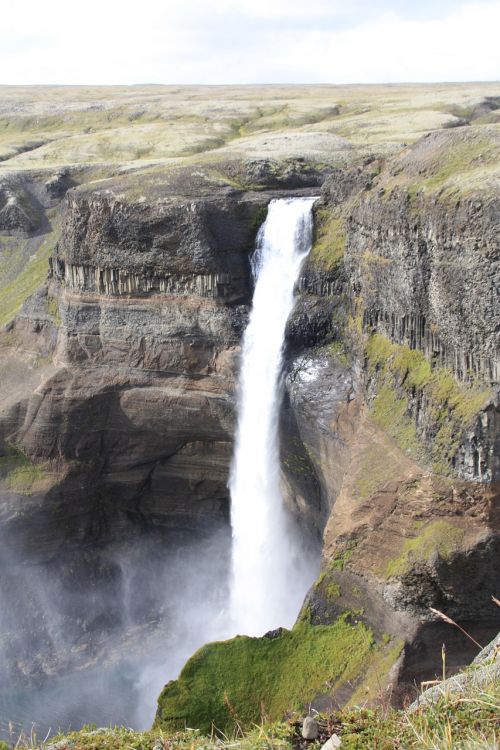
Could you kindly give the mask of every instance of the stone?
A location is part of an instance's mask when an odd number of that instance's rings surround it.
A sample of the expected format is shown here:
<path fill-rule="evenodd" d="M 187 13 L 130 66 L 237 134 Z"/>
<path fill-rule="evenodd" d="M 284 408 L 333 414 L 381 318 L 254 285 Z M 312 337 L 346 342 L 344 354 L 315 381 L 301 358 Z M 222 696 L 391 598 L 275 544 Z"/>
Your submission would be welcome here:
<path fill-rule="evenodd" d="M 335 750 L 341 746 L 341 739 L 335 732 L 322 746 L 321 750 Z"/>
<path fill-rule="evenodd" d="M 302 737 L 307 740 L 314 740 L 318 737 L 319 733 L 319 725 L 317 721 L 312 717 L 308 716 L 303 719 L 302 733 Z"/>

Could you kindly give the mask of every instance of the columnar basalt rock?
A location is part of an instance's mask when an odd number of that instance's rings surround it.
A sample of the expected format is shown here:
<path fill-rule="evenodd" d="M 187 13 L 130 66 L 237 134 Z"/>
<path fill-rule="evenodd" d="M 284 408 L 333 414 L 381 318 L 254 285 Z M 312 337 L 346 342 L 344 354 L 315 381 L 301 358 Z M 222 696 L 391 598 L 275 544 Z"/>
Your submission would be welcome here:
<path fill-rule="evenodd" d="M 490 382 L 497 382 L 499 373 L 498 335 L 498 308 L 495 291 L 499 287 L 496 269 L 500 253 L 498 239 L 500 203 L 464 199 L 457 206 L 434 200 L 409 202 L 407 193 L 395 190 L 389 198 L 364 198 L 352 214 L 346 261 L 352 281 L 363 299 L 366 324 L 388 335 L 395 341 L 423 350 L 431 359 L 450 368 L 462 380 L 479 377 Z"/>
<path fill-rule="evenodd" d="M 135 296 L 152 293 L 161 293 L 173 295 L 190 295 L 206 297 L 219 298 L 229 301 L 237 288 L 237 284 L 228 273 L 223 272 L 210 274 L 182 275 L 177 277 L 167 276 L 133 274 L 117 268 L 106 268 L 69 264 L 65 264 L 56 258 L 53 264 L 55 277 L 62 280 L 66 288 L 76 291 L 119 296 L 124 295 L 131 295 Z"/>

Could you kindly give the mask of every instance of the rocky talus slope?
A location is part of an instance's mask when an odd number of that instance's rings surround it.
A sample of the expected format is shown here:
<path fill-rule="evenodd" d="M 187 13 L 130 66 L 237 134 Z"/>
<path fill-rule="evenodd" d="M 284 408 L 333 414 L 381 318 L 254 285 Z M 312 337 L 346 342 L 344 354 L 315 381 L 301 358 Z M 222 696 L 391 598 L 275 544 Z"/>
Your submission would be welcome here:
<path fill-rule="evenodd" d="M 288 326 L 286 390 L 281 417 L 283 490 L 289 506 L 309 537 L 323 540 L 323 570 L 308 595 L 294 629 L 204 646 L 160 696 L 156 725 L 167 728 L 258 722 L 262 711 L 274 718 L 307 703 L 319 709 L 386 696 L 401 702 L 418 681 L 434 677 L 444 641 L 450 671 L 466 664 L 475 654 L 474 645 L 430 610 L 442 610 L 484 644 L 499 630 L 499 609 L 490 601 L 499 580 L 499 486 L 498 329 L 499 243 L 498 125 L 494 121 L 437 131 L 406 147 L 346 148 L 333 159 L 271 158 L 259 152 L 247 160 L 229 151 L 185 164 L 163 164 L 136 173 L 131 168 L 104 179 L 95 167 L 13 173 L 3 180 L 0 192 L 1 253 L 12 252 L 12 266 L 4 270 L 7 303 L 0 336 L 0 521 L 3 599 L 11 604 L 0 615 L 5 683 L 26 685 L 105 660 L 131 648 L 127 633 L 133 632 L 138 652 L 153 621 L 169 633 L 175 578 L 185 555 L 208 545 L 213 552 L 205 573 L 227 568 L 229 503 L 227 485 L 235 416 L 235 372 L 252 290 L 248 259 L 270 198 L 317 193 L 315 244 L 300 278 L 298 303 Z M 148 573 L 164 557 L 162 575 Z"/>

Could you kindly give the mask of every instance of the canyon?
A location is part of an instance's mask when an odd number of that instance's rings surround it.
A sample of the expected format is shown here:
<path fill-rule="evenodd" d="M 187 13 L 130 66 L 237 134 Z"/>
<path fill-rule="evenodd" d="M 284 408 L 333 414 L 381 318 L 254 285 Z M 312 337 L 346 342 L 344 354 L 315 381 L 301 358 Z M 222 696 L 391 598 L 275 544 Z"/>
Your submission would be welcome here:
<path fill-rule="evenodd" d="M 498 400 L 500 141 L 497 85 L 415 87 L 220 88 L 217 108 L 203 88 L 143 90 L 139 115 L 137 91 L 67 90 L 56 106 L 50 89 L 44 93 L 49 110 L 12 88 L 4 113 L 0 173 L 1 292 L 0 369 L 0 601 L 1 719 L 64 725 L 91 722 L 149 725 L 162 687 L 155 722 L 164 729 L 230 727 L 233 709 L 246 725 L 258 720 L 263 709 L 274 719 L 304 704 L 322 708 L 365 700 L 403 702 L 420 682 L 439 673 L 442 642 L 451 672 L 470 662 L 478 649 L 431 610 L 444 611 L 484 645 L 498 632 L 499 529 L 500 423 Z M 228 479 L 236 424 L 236 379 L 253 290 L 250 261 L 257 235 L 273 198 L 317 196 L 313 247 L 300 272 L 296 304 L 286 329 L 284 397 L 280 415 L 281 488 L 288 508 L 309 547 L 321 554 L 321 568 L 292 629 L 204 645 L 222 633 L 231 551 Z M 467 106 L 470 123 L 457 122 Z M 96 673 L 105 686 L 95 693 Z"/>

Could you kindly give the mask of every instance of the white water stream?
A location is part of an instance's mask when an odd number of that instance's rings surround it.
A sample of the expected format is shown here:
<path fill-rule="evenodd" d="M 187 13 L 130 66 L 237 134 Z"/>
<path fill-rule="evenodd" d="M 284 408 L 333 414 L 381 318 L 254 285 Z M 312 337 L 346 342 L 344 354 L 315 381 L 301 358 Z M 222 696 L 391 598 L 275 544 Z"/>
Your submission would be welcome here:
<path fill-rule="evenodd" d="M 273 200 L 270 204 L 267 219 L 259 232 L 252 267 L 256 282 L 250 319 L 243 340 L 236 446 L 230 480 L 232 533 L 233 537 L 230 606 L 231 625 L 234 631 L 257 636 L 279 626 L 290 627 L 293 623 L 314 573 L 294 531 L 283 502 L 280 481 L 278 423 L 282 392 L 282 357 L 286 323 L 294 305 L 294 288 L 303 261 L 310 249 L 312 240 L 312 208 L 315 198 Z"/>

